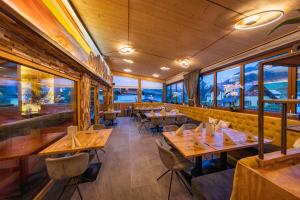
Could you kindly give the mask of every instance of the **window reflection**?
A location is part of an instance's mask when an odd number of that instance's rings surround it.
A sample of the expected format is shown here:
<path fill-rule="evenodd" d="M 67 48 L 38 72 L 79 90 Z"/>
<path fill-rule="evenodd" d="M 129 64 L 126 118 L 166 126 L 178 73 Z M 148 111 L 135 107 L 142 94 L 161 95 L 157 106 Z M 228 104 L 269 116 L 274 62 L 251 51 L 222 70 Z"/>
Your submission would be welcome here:
<path fill-rule="evenodd" d="M 200 78 L 200 104 L 205 106 L 209 106 L 210 107 L 214 105 L 214 74 L 209 74 L 211 75 L 205 75 Z"/>

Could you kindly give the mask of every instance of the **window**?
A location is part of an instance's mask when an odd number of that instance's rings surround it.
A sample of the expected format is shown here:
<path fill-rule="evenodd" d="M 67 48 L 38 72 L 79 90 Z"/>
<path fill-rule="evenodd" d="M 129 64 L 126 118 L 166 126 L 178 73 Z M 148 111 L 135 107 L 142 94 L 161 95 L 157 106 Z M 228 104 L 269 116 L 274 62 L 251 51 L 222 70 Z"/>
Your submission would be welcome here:
<path fill-rule="evenodd" d="M 287 99 L 288 97 L 288 67 L 280 66 L 273 66 L 269 65 L 269 66 L 265 65 L 264 68 L 264 99 Z M 279 112 L 280 110 L 280 106 L 279 104 L 275 104 L 265 103 L 264 106 L 265 111 L 274 112 Z"/>
<path fill-rule="evenodd" d="M 169 86 L 166 86 L 166 101 L 167 103 L 171 103 L 172 93 L 171 89 L 171 85 L 167 85 Z"/>
<path fill-rule="evenodd" d="M 278 55 L 277 55 L 267 58 L 257 61 L 250 63 L 244 65 L 244 108 L 250 110 L 257 110 L 258 108 L 258 103 L 257 105 L 258 97 L 258 68 L 260 63 L 269 59 L 274 58 L 285 54 L 287 53 L 283 53 Z M 265 96 L 269 96 L 271 95 L 265 94 Z M 265 78 L 269 79 L 269 75 L 267 75 L 268 77 Z M 268 94 L 271 91 L 267 91 Z M 269 81 L 268 80 L 264 80 L 267 81 Z"/>
<path fill-rule="evenodd" d="M 103 91 L 101 88 L 98 93 L 99 107 L 100 110 L 103 110 L 103 106 L 104 98 Z"/>
<path fill-rule="evenodd" d="M 90 117 L 92 125 L 94 122 L 94 104 L 95 104 L 94 100 L 95 90 L 94 92 L 95 88 L 92 86 L 91 85 L 90 92 Z"/>
<path fill-rule="evenodd" d="M 184 98 L 184 104 L 188 104 L 188 99 L 186 87 L 184 85 L 184 96 L 183 94 Z"/>
<path fill-rule="evenodd" d="M 236 84 L 240 84 L 240 67 L 236 67 L 232 68 L 217 72 L 217 106 L 220 107 L 228 107 L 232 104 L 234 104 L 237 106 L 239 106 L 240 93 L 240 89 L 238 90 L 238 94 L 236 97 L 226 96 L 225 95 L 225 86 L 227 85 Z"/>
<path fill-rule="evenodd" d="M 182 104 L 183 102 L 183 82 L 181 81 L 182 82 L 178 82 L 177 85 L 177 102 L 178 104 Z"/>
<path fill-rule="evenodd" d="M 142 102 L 162 102 L 162 90 L 163 86 L 162 83 L 149 81 L 143 80 L 141 81 L 142 93 Z"/>
<path fill-rule="evenodd" d="M 114 88 L 114 103 L 124 103 L 137 102 L 138 100 L 138 79 L 131 78 L 119 76 L 114 76 L 113 79 L 115 85 Z"/>
<path fill-rule="evenodd" d="M 297 99 L 300 99 L 300 67 L 297 67 L 297 74 L 296 89 L 296 95 Z M 300 113 L 300 104 L 297 104 L 296 107 L 296 112 L 299 113 Z"/>
<path fill-rule="evenodd" d="M 171 85 L 171 103 L 177 103 L 177 93 L 176 84 L 177 83 Z"/>
<path fill-rule="evenodd" d="M 214 74 L 210 74 L 208 75 L 203 75 L 200 79 L 199 87 L 200 89 L 200 104 L 204 106 L 208 106 L 210 107 L 214 106 Z"/>

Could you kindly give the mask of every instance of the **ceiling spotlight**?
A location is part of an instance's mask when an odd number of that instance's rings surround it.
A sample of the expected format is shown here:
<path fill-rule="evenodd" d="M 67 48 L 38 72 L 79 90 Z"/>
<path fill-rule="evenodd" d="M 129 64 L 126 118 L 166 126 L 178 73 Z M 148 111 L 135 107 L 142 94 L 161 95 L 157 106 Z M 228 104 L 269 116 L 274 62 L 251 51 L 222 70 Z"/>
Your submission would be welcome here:
<path fill-rule="evenodd" d="M 119 53 L 122 54 L 127 55 L 132 53 L 136 50 L 134 49 L 130 46 L 126 45 L 127 46 L 124 46 L 120 48 L 119 49 Z"/>
<path fill-rule="evenodd" d="M 159 76 L 159 74 L 154 73 L 152 76 L 156 78 L 160 77 Z"/>
<path fill-rule="evenodd" d="M 166 71 L 171 69 L 168 67 L 163 66 L 164 67 L 162 67 L 159 69 Z"/>
<path fill-rule="evenodd" d="M 235 24 L 235 29 L 252 29 L 257 28 L 271 24 L 280 19 L 284 14 L 284 12 L 280 10 L 267 10 L 269 11 L 265 11 L 248 16 L 242 19 Z"/>
<path fill-rule="evenodd" d="M 186 59 L 179 60 L 179 63 L 182 68 L 188 68 L 190 65 L 191 64 L 189 59 L 188 58 L 184 58 Z"/>
<path fill-rule="evenodd" d="M 123 59 L 123 61 L 128 63 L 131 64 L 135 62 L 129 59 Z"/>
<path fill-rule="evenodd" d="M 130 69 L 125 69 L 122 71 L 127 72 L 129 73 L 133 71 Z"/>

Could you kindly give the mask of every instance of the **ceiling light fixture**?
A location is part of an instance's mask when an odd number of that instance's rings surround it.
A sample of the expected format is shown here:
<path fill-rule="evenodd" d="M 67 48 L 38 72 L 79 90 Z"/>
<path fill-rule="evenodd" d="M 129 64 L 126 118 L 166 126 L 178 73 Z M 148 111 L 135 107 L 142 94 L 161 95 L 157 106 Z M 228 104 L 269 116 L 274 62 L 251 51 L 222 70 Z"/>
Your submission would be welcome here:
<path fill-rule="evenodd" d="M 171 69 L 168 67 L 163 66 L 164 67 L 162 67 L 159 69 L 166 71 Z"/>
<path fill-rule="evenodd" d="M 159 76 L 159 74 L 154 73 L 152 76 L 156 78 L 160 77 Z"/>
<path fill-rule="evenodd" d="M 128 68 L 124 69 L 124 72 L 128 72 L 129 73 L 133 71 L 130 69 L 126 69 Z"/>
<path fill-rule="evenodd" d="M 123 59 L 123 61 L 130 64 L 134 63 L 135 62 L 129 59 Z"/>
<path fill-rule="evenodd" d="M 186 58 L 185 59 L 179 60 L 179 65 L 183 68 L 188 68 L 190 65 L 191 64 L 190 59 Z"/>
<path fill-rule="evenodd" d="M 132 53 L 136 50 L 134 49 L 130 46 L 128 45 L 126 45 L 120 48 L 119 49 L 119 53 L 122 54 L 127 55 Z"/>
<path fill-rule="evenodd" d="M 235 29 L 252 29 L 257 28 L 268 25 L 277 21 L 284 15 L 284 12 L 280 10 L 267 10 L 269 11 L 265 11 L 248 16 L 238 21 L 235 25 Z"/>

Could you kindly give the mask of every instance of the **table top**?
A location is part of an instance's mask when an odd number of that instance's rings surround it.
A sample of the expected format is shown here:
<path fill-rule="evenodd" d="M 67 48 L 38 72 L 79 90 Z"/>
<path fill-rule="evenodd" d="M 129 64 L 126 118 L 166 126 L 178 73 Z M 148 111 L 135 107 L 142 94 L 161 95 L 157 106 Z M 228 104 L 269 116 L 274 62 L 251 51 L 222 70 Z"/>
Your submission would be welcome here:
<path fill-rule="evenodd" d="M 77 138 L 81 145 L 81 146 L 73 148 L 72 147 L 72 142 L 70 137 L 67 135 L 38 153 L 42 156 L 47 155 L 65 153 L 74 153 L 82 151 L 90 150 L 94 149 L 103 148 L 106 144 L 112 132 L 112 129 L 102 129 L 100 130 L 96 130 L 78 131 L 76 135 Z"/>
<path fill-rule="evenodd" d="M 10 159 L 23 157 L 31 155 L 37 153 L 41 150 L 46 147 L 50 144 L 56 141 L 62 137 L 67 133 L 64 132 L 55 132 L 51 133 L 47 133 L 34 135 L 18 136 L 11 138 L 8 139 L 4 141 L 0 142 L 0 160 Z"/>
<path fill-rule="evenodd" d="M 166 115 L 165 116 L 160 113 L 161 112 L 157 112 L 156 111 L 155 116 L 151 116 L 151 113 L 145 113 L 145 114 L 147 118 L 151 118 L 166 117 L 171 117 L 184 116 L 184 114 L 180 113 L 170 112 L 166 112 Z"/>
<path fill-rule="evenodd" d="M 162 110 L 162 107 L 152 107 L 154 108 L 149 107 L 146 107 L 142 108 L 135 108 L 135 110 L 144 111 L 158 110 Z"/>
<path fill-rule="evenodd" d="M 98 113 L 105 114 L 113 114 L 111 113 L 116 114 L 120 114 L 121 112 L 121 110 L 114 110 L 110 111 L 101 111 Z"/>
<path fill-rule="evenodd" d="M 197 136 L 197 141 L 201 141 L 207 147 L 204 149 L 194 146 L 194 136 L 195 132 L 192 130 L 185 130 L 182 136 L 175 135 L 175 132 L 163 132 L 163 136 L 184 156 L 187 157 L 195 157 L 204 155 L 209 153 L 213 153 L 229 151 L 258 145 L 258 142 L 251 142 L 246 140 L 246 134 L 232 129 L 226 128 L 228 129 L 222 129 L 236 142 L 235 144 L 225 143 L 223 141 L 223 132 L 215 132 L 215 135 L 213 136 L 206 135 L 205 129 L 202 130 L 202 134 Z M 265 139 L 265 143 L 271 143 L 271 140 Z"/>

